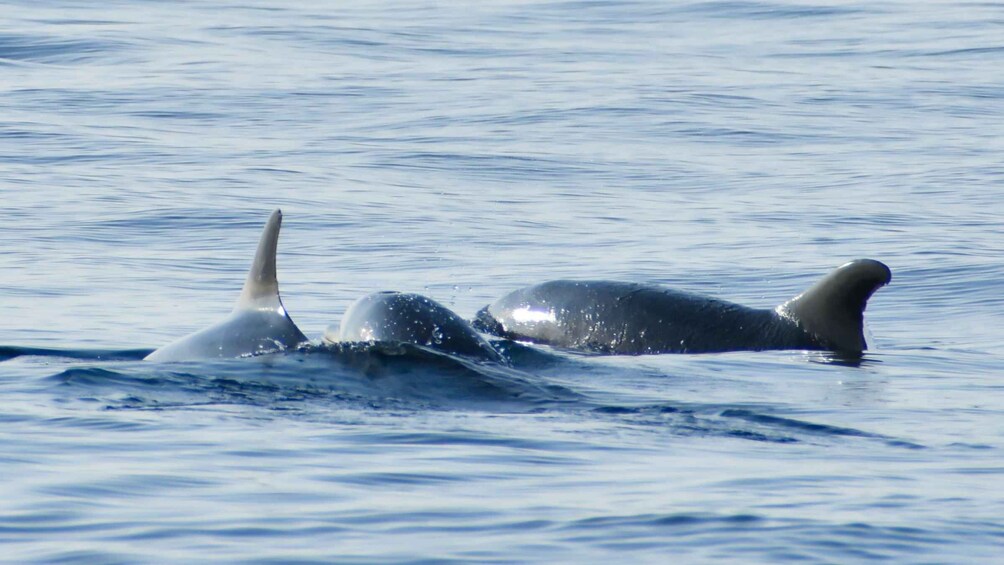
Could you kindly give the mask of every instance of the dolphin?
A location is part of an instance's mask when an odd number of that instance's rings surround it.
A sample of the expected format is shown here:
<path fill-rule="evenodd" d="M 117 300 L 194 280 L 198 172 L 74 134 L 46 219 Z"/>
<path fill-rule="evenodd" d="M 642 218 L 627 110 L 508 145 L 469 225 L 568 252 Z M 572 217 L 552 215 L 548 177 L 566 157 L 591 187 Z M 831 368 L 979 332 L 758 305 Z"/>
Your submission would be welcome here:
<path fill-rule="evenodd" d="M 427 297 L 417 294 L 384 291 L 368 294 L 351 305 L 344 315 L 339 326 L 328 326 L 322 341 L 331 344 L 350 342 L 404 342 L 425 346 L 451 354 L 507 365 L 505 358 L 464 319 L 446 307 Z"/>
<path fill-rule="evenodd" d="M 284 350 L 309 341 L 292 320 L 281 302 L 276 274 L 276 251 L 282 216 L 280 210 L 275 210 L 267 221 L 242 292 L 231 314 L 222 321 L 180 339 L 156 350 L 144 359 L 155 361 L 180 361 L 239 357 Z M 330 344 L 349 342 L 402 342 L 425 346 L 451 354 L 508 365 L 503 356 L 465 320 L 438 302 L 420 295 L 394 292 L 376 292 L 360 298 L 346 312 L 339 327 L 330 326 L 325 333 L 323 341 Z"/>
<path fill-rule="evenodd" d="M 474 322 L 476 329 L 502 337 L 549 345 L 567 349 L 605 354 L 703 353 L 748 350 L 775 350 L 786 349 L 827 350 L 859 356 L 867 347 L 863 332 L 863 313 L 870 295 L 891 281 L 891 271 L 884 263 L 870 259 L 859 259 L 840 266 L 799 295 L 772 309 L 755 309 L 718 299 L 658 286 L 625 282 L 555 280 L 515 290 L 479 311 Z"/>
<path fill-rule="evenodd" d="M 276 273 L 276 251 L 282 216 L 281 211 L 277 209 L 271 215 L 266 223 L 259 242 L 256 253 L 239 298 L 230 315 L 222 321 L 179 339 L 152 352 L 144 359 L 154 361 L 179 361 L 241 357 L 291 348 L 307 341 L 305 335 L 299 330 L 286 311 L 280 298 Z"/>

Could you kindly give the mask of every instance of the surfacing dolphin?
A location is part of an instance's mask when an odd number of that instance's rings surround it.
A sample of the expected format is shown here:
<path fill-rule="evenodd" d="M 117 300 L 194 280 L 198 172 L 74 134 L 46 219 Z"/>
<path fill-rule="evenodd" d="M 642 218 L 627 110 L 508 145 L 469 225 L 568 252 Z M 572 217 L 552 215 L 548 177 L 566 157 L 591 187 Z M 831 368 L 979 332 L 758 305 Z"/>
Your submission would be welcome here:
<path fill-rule="evenodd" d="M 370 293 L 353 303 L 343 316 L 340 326 L 328 326 L 323 339 L 327 343 L 366 342 L 404 342 L 425 346 L 451 354 L 503 364 L 508 364 L 503 356 L 476 331 L 470 323 L 439 303 L 422 295 L 389 291 Z"/>
<path fill-rule="evenodd" d="M 282 216 L 280 210 L 275 210 L 266 224 L 242 292 L 230 316 L 218 323 L 182 338 L 151 353 L 145 359 L 155 361 L 179 361 L 242 357 L 292 348 L 308 340 L 290 318 L 281 302 L 276 274 L 276 251 Z M 465 320 L 444 306 L 422 295 L 391 292 L 379 292 L 365 296 L 354 303 L 344 315 L 339 329 L 329 327 L 323 339 L 328 343 L 365 342 L 403 342 L 424 346 L 450 354 L 505 364 L 506 360 Z"/>
<path fill-rule="evenodd" d="M 863 332 L 863 313 L 870 295 L 891 281 L 890 269 L 878 260 L 858 259 L 838 267 L 799 295 L 773 309 L 755 309 L 722 300 L 658 286 L 624 282 L 556 280 L 515 290 L 479 311 L 474 324 L 480 330 L 503 337 L 577 350 L 608 354 L 702 353 L 747 350 L 769 350 L 790 349 L 827 350 L 859 356 L 867 347 Z"/>
<path fill-rule="evenodd" d="M 228 317 L 217 323 L 157 349 L 144 359 L 154 361 L 182 361 L 203 359 L 240 357 L 292 348 L 308 340 L 288 315 L 280 299 L 276 271 L 276 251 L 282 217 L 281 210 L 275 210 L 268 219 L 260 239 L 256 253 L 240 296 L 233 310 Z"/>

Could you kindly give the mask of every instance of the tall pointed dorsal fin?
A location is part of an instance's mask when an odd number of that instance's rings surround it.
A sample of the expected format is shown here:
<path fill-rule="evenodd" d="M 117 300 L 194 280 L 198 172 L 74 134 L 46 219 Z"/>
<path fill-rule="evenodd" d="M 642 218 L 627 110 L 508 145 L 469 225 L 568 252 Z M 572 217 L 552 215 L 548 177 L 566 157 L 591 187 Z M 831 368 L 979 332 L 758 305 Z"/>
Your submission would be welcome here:
<path fill-rule="evenodd" d="M 822 342 L 824 346 L 839 351 L 859 353 L 865 349 L 866 345 L 863 333 L 863 314 L 869 298 L 877 290 L 891 281 L 891 271 L 884 263 L 869 259 L 859 259 L 842 265 L 818 281 L 802 293 L 777 308 L 778 313 L 794 320 L 799 326 Z"/>
<path fill-rule="evenodd" d="M 266 223 L 252 264 L 242 292 L 233 311 L 225 319 L 179 339 L 151 353 L 146 359 L 154 361 L 180 361 L 247 356 L 294 347 L 308 340 L 291 319 L 281 303 L 276 276 L 276 253 L 282 213 L 275 209 Z"/>
<path fill-rule="evenodd" d="M 282 220 L 281 210 L 276 209 L 270 216 L 262 232 L 254 259 L 249 271 L 241 294 L 234 309 L 253 308 L 257 309 L 266 308 L 270 309 L 282 307 L 279 293 L 276 270 L 276 256 L 278 239 Z"/>

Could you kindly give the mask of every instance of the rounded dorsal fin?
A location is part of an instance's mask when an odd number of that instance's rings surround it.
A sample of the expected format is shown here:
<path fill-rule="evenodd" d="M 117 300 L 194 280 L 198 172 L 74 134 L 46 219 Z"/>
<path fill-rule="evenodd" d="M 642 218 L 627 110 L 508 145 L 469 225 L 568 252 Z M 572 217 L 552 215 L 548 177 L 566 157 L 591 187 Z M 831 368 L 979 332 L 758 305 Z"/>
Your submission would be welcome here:
<path fill-rule="evenodd" d="M 870 259 L 859 259 L 842 265 L 818 281 L 802 293 L 777 308 L 778 313 L 795 321 L 802 329 L 811 334 L 825 347 L 843 352 L 860 353 L 867 347 L 863 333 L 863 314 L 869 298 L 877 290 L 891 281 L 891 271 L 884 263 Z"/>
<path fill-rule="evenodd" d="M 276 257 L 278 240 L 282 219 L 282 210 L 276 209 L 270 216 L 266 223 L 260 238 L 256 253 L 235 309 L 244 309 L 281 308 L 281 304 L 276 271 Z"/>

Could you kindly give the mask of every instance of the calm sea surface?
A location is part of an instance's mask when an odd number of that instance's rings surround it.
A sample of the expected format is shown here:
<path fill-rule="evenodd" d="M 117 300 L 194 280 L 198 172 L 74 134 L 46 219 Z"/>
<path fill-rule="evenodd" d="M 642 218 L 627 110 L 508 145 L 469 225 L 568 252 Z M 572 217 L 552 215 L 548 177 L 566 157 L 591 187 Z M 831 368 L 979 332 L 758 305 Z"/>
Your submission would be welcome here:
<path fill-rule="evenodd" d="M 607 562 L 1002 563 L 1004 545 L 1004 5 L 988 2 L 739 1 L 399 2 L 190 2 L 17 0 L 0 5 L 0 558 L 11 563 L 240 562 L 244 563 Z M 285 213 L 278 272 L 286 306 L 305 334 L 316 339 L 363 293 L 387 289 L 424 293 L 470 318 L 478 308 L 518 286 L 558 277 L 603 278 L 662 283 L 759 307 L 773 307 L 846 260 L 870 256 L 891 266 L 894 282 L 874 295 L 866 314 L 875 346 L 858 366 L 799 351 L 602 358 L 508 344 L 514 368 L 483 366 L 406 346 L 304 351 L 213 363 L 156 364 L 139 361 L 149 350 L 225 316 L 236 298 L 264 221 L 277 206 Z"/>

